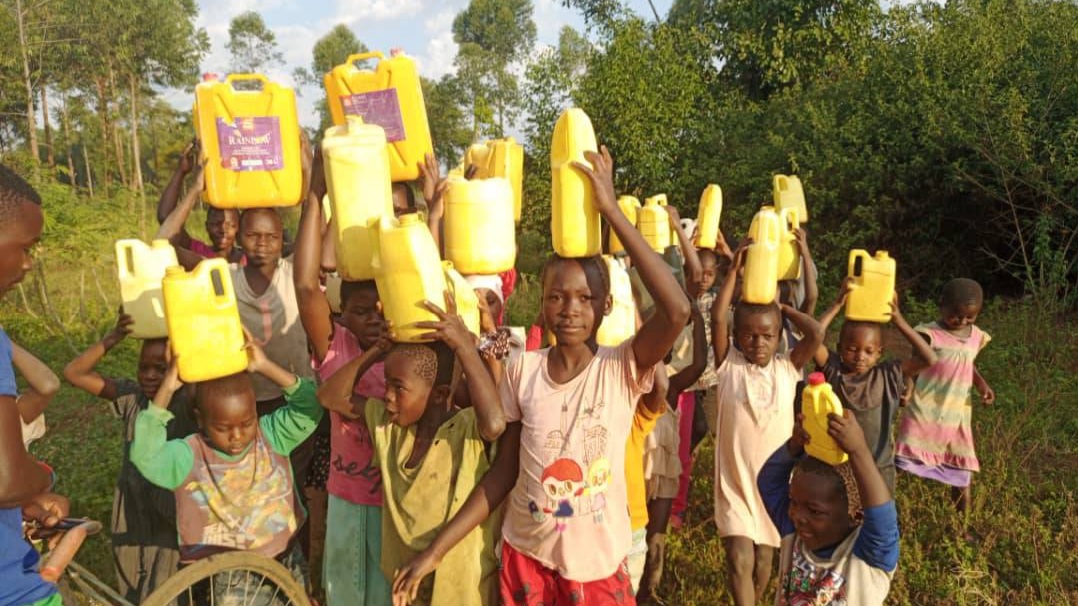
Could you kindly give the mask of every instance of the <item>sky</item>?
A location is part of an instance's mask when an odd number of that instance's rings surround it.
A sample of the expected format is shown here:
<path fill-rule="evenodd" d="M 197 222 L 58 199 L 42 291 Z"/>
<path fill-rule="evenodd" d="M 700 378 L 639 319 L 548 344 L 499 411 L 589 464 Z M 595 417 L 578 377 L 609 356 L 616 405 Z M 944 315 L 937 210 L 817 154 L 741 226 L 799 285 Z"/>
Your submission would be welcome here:
<path fill-rule="evenodd" d="M 277 82 L 294 85 L 291 74 L 295 67 L 310 67 L 314 43 L 338 23 L 345 23 L 368 48 L 386 53 L 393 47 L 400 47 L 416 59 L 421 75 L 435 79 L 454 71 L 453 62 L 457 49 L 451 30 L 453 18 L 468 5 L 468 0 L 200 0 L 197 26 L 206 29 L 212 46 L 202 63 L 202 72 L 227 72 L 230 57 L 226 48 L 229 23 L 233 17 L 248 10 L 257 10 L 274 33 L 286 64 L 269 70 L 266 75 Z M 576 11 L 563 7 L 561 0 L 533 0 L 538 46 L 556 44 L 558 33 L 565 24 L 584 31 L 583 19 Z M 301 125 L 312 127 L 319 125 L 314 103 L 325 93 L 308 86 L 297 100 Z M 189 110 L 192 101 L 190 94 L 179 91 L 169 91 L 165 96 L 176 108 Z M 628 0 L 629 6 L 642 15 L 652 16 L 647 0 Z M 664 18 L 673 0 L 653 0 L 656 9 Z"/>

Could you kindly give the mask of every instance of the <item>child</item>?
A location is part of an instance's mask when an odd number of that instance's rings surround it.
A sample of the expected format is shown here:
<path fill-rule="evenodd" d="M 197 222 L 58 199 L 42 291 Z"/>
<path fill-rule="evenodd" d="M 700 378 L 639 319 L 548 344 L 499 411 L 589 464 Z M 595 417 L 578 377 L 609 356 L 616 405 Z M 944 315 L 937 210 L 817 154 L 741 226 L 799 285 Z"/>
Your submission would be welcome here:
<path fill-rule="evenodd" d="M 729 583 L 735 604 L 742 606 L 754 604 L 761 599 L 770 578 L 774 548 L 779 546 L 780 536 L 768 517 L 756 485 L 755 480 L 768 455 L 781 445 L 792 432 L 794 417 L 793 402 L 801 370 L 812 358 L 823 339 L 819 324 L 811 317 L 787 305 L 738 302 L 734 311 L 732 335 L 727 313 L 734 291 L 737 273 L 743 266 L 749 241 L 739 247 L 712 311 L 715 359 L 718 363 L 716 391 L 718 407 L 715 458 L 715 520 L 726 551 Z M 776 354 L 785 315 L 805 336 L 789 354 Z"/>
<path fill-rule="evenodd" d="M 496 387 L 475 347 L 474 340 L 456 312 L 451 296 L 446 292 L 446 313 L 426 301 L 425 305 L 440 321 L 417 324 L 432 331 L 422 337 L 441 341 L 434 344 L 391 344 L 385 339 L 337 372 L 318 394 L 330 406 L 344 405 L 351 397 L 351 384 L 377 359 L 384 355 L 385 401 L 371 397 L 361 409 L 372 433 L 386 496 L 382 530 L 381 567 L 388 579 L 419 558 L 459 509 L 490 465 L 488 446 L 504 431 L 504 420 Z M 434 559 L 435 564 L 424 570 L 408 593 L 409 600 L 430 605 L 492 606 L 497 603 L 495 545 L 497 537 L 495 524 L 489 523 L 462 536 Z M 454 353 L 460 361 L 470 394 L 471 406 L 460 410 L 453 403 Z M 423 579 L 436 565 L 439 569 L 433 578 Z M 404 596 L 399 594 L 394 601 L 399 604 Z"/>
<path fill-rule="evenodd" d="M 982 308 L 984 295 L 979 284 L 971 279 L 957 278 L 945 284 L 939 301 L 940 317 L 937 321 L 919 325 L 916 329 L 938 355 L 938 362 L 922 371 L 918 376 L 912 397 L 899 425 L 895 460 L 897 468 L 918 476 L 950 485 L 952 498 L 959 512 L 966 512 L 970 504 L 972 473 L 980 469 L 974 448 L 971 423 L 972 411 L 968 394 L 971 387 L 980 393 L 984 405 L 991 405 L 995 399 L 994 392 L 975 367 L 975 360 L 980 351 L 991 341 L 991 337 L 974 324 Z"/>
<path fill-rule="evenodd" d="M 380 569 L 382 510 L 382 490 L 381 475 L 374 461 L 370 434 L 362 416 L 352 412 L 352 404 L 345 397 L 341 408 L 322 402 L 330 414 L 330 466 L 326 488 L 329 493 L 325 527 L 332 529 L 326 535 L 323 569 L 323 584 L 329 606 L 344 605 L 387 604 L 390 599 L 389 585 Z M 298 233 L 294 263 L 294 279 L 300 319 L 307 335 L 314 367 L 320 381 L 325 382 L 338 370 L 375 346 L 384 326 L 377 289 L 373 281 L 340 283 L 341 314 L 338 322 L 332 319 L 327 295 L 319 285 L 323 222 L 320 190 L 324 190 L 321 167 L 321 155 L 316 153 L 311 193 L 305 205 Z M 359 400 L 385 397 L 385 384 L 382 364 L 377 362 L 348 387 Z"/>
<path fill-rule="evenodd" d="M 105 355 L 123 340 L 131 331 L 132 318 L 121 311 L 115 327 L 99 341 L 69 363 L 64 370 L 65 379 L 79 389 L 111 402 L 111 412 L 124 423 L 124 455 L 117 481 L 112 510 L 111 539 L 119 593 L 132 603 L 139 603 L 178 570 L 180 558 L 176 536 L 176 517 L 174 500 L 168 492 L 151 484 L 138 472 L 131 459 L 131 443 L 134 438 L 136 417 L 148 407 L 166 375 L 168 366 L 166 359 L 167 339 L 147 339 L 142 342 L 135 381 L 104 377 L 94 369 Z M 198 429 L 193 420 L 190 399 L 185 389 L 172 403 L 173 419 L 168 422 L 165 432 L 168 439 L 182 439 Z"/>
<path fill-rule="evenodd" d="M 16 402 L 20 417 L 24 447 L 28 449 L 31 443 L 44 436 L 46 430 L 44 410 L 58 391 L 60 386 L 59 380 L 55 373 L 39 359 L 12 341 L 12 362 L 14 367 L 27 381 L 29 387 L 18 395 Z"/>
<path fill-rule="evenodd" d="M 909 325 L 901 314 L 896 292 L 892 304 L 892 322 L 913 347 L 914 357 L 907 360 L 890 360 L 878 363 L 883 352 L 881 323 L 847 320 L 842 326 L 836 351 L 832 352 L 821 344 L 815 355 L 815 366 L 822 371 L 845 407 L 850 408 L 863 431 L 879 470 L 893 495 L 895 487 L 895 474 L 893 428 L 903 388 L 903 377 L 914 375 L 924 368 L 935 364 L 937 359 L 932 349 Z M 848 278 L 843 283 L 837 300 L 819 321 L 824 332 L 844 306 L 849 293 Z"/>
<path fill-rule="evenodd" d="M 167 440 L 166 425 L 174 416 L 168 409 L 180 383 L 174 358 L 150 406 L 137 415 L 130 458 L 145 478 L 156 485 L 174 492 L 181 561 L 187 564 L 223 551 L 243 550 L 278 559 L 301 584 L 305 582 L 300 551 L 293 538 L 305 519 L 288 454 L 312 434 L 324 412 L 318 403 L 313 382 L 290 373 L 268 359 L 261 349 L 248 338 L 249 372 L 261 373 L 284 391 L 287 405 L 259 419 L 252 383 L 246 372 L 196 384 L 196 413 L 200 432 L 183 439 Z M 247 587 L 248 578 L 214 578 L 214 603 L 270 589 Z"/>
<path fill-rule="evenodd" d="M 801 268 L 800 278 L 792 280 L 779 281 L 780 302 L 795 308 L 810 316 L 814 316 L 818 297 L 818 290 L 816 266 L 812 259 L 811 252 L 807 242 L 807 232 L 802 228 L 798 228 L 793 231 L 800 256 Z M 793 349 L 802 336 L 791 322 L 784 319 L 783 328 L 783 337 L 780 341 L 778 353 L 787 353 Z"/>
<path fill-rule="evenodd" d="M 625 469 L 627 496 L 632 540 L 626 563 L 633 593 L 638 594 L 648 559 L 648 530 L 651 513 L 648 498 L 648 479 L 645 474 L 645 458 L 650 437 L 659 420 L 671 416 L 667 409 L 668 378 L 665 367 L 656 367 L 653 389 L 641 397 L 635 408 L 632 427 L 625 449 Z"/>
<path fill-rule="evenodd" d="M 789 442 L 776 450 L 761 470 L 758 482 L 767 510 L 782 536 L 776 606 L 800 604 L 882 606 L 887 596 L 899 554 L 899 531 L 895 504 L 875 464 L 875 459 L 851 411 L 845 410 L 843 416 L 830 415 L 828 433 L 849 456 L 849 461 L 834 467 L 811 457 L 802 456 L 810 437 L 798 423 Z"/>

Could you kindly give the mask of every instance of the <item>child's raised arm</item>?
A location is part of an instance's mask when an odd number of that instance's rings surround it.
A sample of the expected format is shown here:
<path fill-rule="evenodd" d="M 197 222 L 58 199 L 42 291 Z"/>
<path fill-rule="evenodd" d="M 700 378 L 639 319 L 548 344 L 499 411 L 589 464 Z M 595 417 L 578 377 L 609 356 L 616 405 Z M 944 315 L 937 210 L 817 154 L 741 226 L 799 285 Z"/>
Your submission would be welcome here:
<path fill-rule="evenodd" d="M 687 283 L 694 284 L 698 284 L 702 279 L 703 268 L 695 247 L 689 237 L 684 231 L 681 225 L 680 216 L 676 207 L 672 205 L 667 205 L 665 209 L 669 216 L 670 224 L 672 229 L 677 235 L 681 252 L 684 259 L 684 271 Z"/>
<path fill-rule="evenodd" d="M 157 206 L 157 221 L 163 226 L 168 217 L 172 216 L 177 206 L 184 178 L 196 168 L 198 147 L 197 142 L 192 142 L 182 152 L 176 169 L 162 193 Z M 188 210 L 177 228 L 173 228 L 175 240 L 168 238 L 174 245 L 189 249 L 191 245 L 191 239 L 185 228 L 184 223 L 190 211 Z M 191 190 L 196 192 L 202 189 L 201 184 L 192 186 Z"/>
<path fill-rule="evenodd" d="M 693 355 L 691 364 L 669 378 L 669 391 L 675 398 L 695 383 L 703 373 L 707 366 L 707 342 L 703 316 L 699 309 L 696 305 L 691 305 L 691 313 L 693 348 Z"/>
<path fill-rule="evenodd" d="M 727 275 L 712 306 L 711 312 L 712 334 L 712 344 L 715 354 L 715 365 L 721 365 L 725 359 L 730 345 L 729 312 L 736 284 L 738 273 L 744 263 L 747 249 L 751 243 L 751 239 L 747 239 L 733 252 L 733 260 L 730 265 Z"/>
<path fill-rule="evenodd" d="M 676 409 L 677 405 L 677 396 L 678 392 L 673 392 L 670 387 L 670 380 L 668 377 L 665 365 L 657 365 L 655 369 L 655 375 L 652 390 L 640 397 L 640 401 L 648 411 L 656 418 L 665 411 L 668 405 L 672 408 Z M 671 398 L 675 402 L 668 402 Z"/>
<path fill-rule="evenodd" d="M 589 152 L 585 155 L 594 168 L 582 163 L 573 163 L 574 167 L 589 177 L 593 187 L 595 208 L 610 225 L 628 253 L 644 284 L 655 303 L 655 311 L 643 325 L 633 339 L 632 346 L 637 368 L 649 368 L 660 362 L 673 345 L 680 331 L 689 318 L 690 303 L 663 259 L 650 248 L 641 235 L 622 213 L 617 205 L 613 182 L 614 165 L 610 154 L 604 144 L 600 153 Z"/>
<path fill-rule="evenodd" d="M 115 327 L 99 341 L 90 347 L 66 365 L 63 371 L 64 378 L 75 387 L 93 395 L 108 400 L 115 400 L 118 396 L 116 383 L 112 380 L 103 376 L 94 369 L 107 352 L 124 339 L 131 331 L 130 327 L 133 322 L 131 316 L 123 313 L 121 308 Z"/>
<path fill-rule="evenodd" d="M 320 363 L 328 352 L 334 328 L 327 296 L 321 289 L 319 280 L 323 237 L 322 229 L 323 225 L 322 208 L 319 185 L 324 189 L 324 177 L 320 180 L 315 178 L 311 185 L 311 192 L 305 201 L 295 243 L 293 271 L 293 277 L 300 319 L 309 341 L 314 358 Z M 315 154 L 312 175 L 322 174 L 322 157 L 320 152 Z"/>
<path fill-rule="evenodd" d="M 815 356 L 824 339 L 824 334 L 819 323 L 813 317 L 783 303 L 781 307 L 783 314 L 787 316 L 802 333 L 804 337 L 794 348 L 789 355 L 790 360 L 798 370 L 804 368 Z"/>
<path fill-rule="evenodd" d="M 836 300 L 820 319 L 819 323 L 821 331 L 825 335 L 830 325 L 843 308 L 849 293 L 849 286 L 850 280 L 848 277 L 843 280 Z M 829 352 L 826 346 L 821 342 L 814 354 L 814 361 L 818 369 L 821 368 L 826 364 L 829 357 Z"/>
<path fill-rule="evenodd" d="M 185 223 L 197 203 L 200 193 L 203 188 L 205 176 L 202 169 L 198 167 L 196 179 L 181 202 L 177 205 L 173 205 L 173 210 L 163 219 L 154 239 L 167 239 L 176 249 L 177 258 L 181 266 L 189 271 L 204 258 L 190 250 L 192 241 L 185 229 Z"/>
<path fill-rule="evenodd" d="M 873 454 L 867 445 L 863 431 L 857 422 L 851 410 L 845 409 L 842 416 L 832 413 L 828 415 L 828 433 L 849 456 L 849 461 L 859 488 L 862 505 L 865 509 L 878 506 L 892 500 L 892 496 L 876 465 Z"/>
<path fill-rule="evenodd" d="M 27 381 L 30 389 L 20 395 L 17 399 L 17 406 L 21 417 L 24 423 L 30 423 L 39 417 L 60 388 L 60 380 L 53 371 L 39 359 L 12 341 L 13 353 L 12 361 L 14 366 Z"/>
<path fill-rule="evenodd" d="M 441 176 L 440 166 L 434 153 L 427 153 L 424 158 L 424 162 L 419 164 L 423 194 L 427 207 L 427 220 L 429 229 L 440 254 L 444 254 L 442 246 L 444 207 L 444 196 L 449 181 Z"/>
<path fill-rule="evenodd" d="M 149 407 L 139 413 L 135 422 L 134 436 L 130 449 L 130 457 L 132 462 L 143 476 L 153 484 L 172 491 L 183 482 L 193 465 L 194 457 L 190 447 L 183 439 L 167 440 L 167 424 L 174 417 L 168 410 L 172 397 L 183 386 L 178 375 L 177 357 L 172 357 L 169 368 Z"/>
<path fill-rule="evenodd" d="M 814 315 L 818 297 L 817 272 L 807 240 L 807 233 L 802 226 L 795 230 L 796 241 L 800 252 L 803 271 L 804 289 L 804 299 L 800 308 L 802 312 L 812 316 Z"/>
<path fill-rule="evenodd" d="M 908 324 L 900 310 L 898 293 L 896 292 L 891 304 L 892 312 L 892 322 L 912 346 L 914 356 L 901 364 L 902 371 L 905 376 L 913 376 L 919 373 L 923 369 L 934 365 L 939 360 L 929 343 Z"/>
<path fill-rule="evenodd" d="M 365 400 L 357 404 L 352 402 L 352 396 L 355 384 L 361 377 L 391 349 L 393 344 L 385 334 L 359 356 L 351 360 L 336 371 L 317 389 L 317 399 L 323 408 L 336 412 L 350 420 L 362 420 L 364 416 L 364 408 Z"/>

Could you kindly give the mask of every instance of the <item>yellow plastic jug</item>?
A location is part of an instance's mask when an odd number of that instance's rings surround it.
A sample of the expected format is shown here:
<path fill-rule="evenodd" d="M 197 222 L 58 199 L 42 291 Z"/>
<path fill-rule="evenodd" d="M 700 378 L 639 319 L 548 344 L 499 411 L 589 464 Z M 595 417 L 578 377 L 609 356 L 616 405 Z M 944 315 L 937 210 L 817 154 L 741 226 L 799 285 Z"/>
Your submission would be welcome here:
<path fill-rule="evenodd" d="M 832 413 L 843 416 L 843 408 L 839 398 L 834 392 L 832 386 L 827 382 L 823 373 L 815 372 L 809 375 L 807 384 L 803 391 L 802 405 L 803 427 L 809 434 L 811 440 L 805 446 L 806 454 L 833 466 L 846 462 L 849 457 L 828 433 L 828 415 Z"/>
<path fill-rule="evenodd" d="M 791 208 L 797 212 L 798 220 L 802 223 L 808 223 L 808 213 L 802 186 L 800 179 L 796 176 L 790 176 L 778 174 L 773 176 L 773 197 L 775 209 L 780 211 L 785 208 Z"/>
<path fill-rule="evenodd" d="M 420 79 L 413 58 L 400 54 L 386 59 L 380 51 L 349 55 L 343 64 L 337 66 L 323 77 L 327 95 L 327 101 L 334 124 L 343 124 L 347 115 L 359 115 L 367 124 L 376 124 L 384 128 L 389 148 L 390 165 L 393 181 L 415 180 L 420 176 L 419 164 L 423 162 L 427 153 L 434 153 Z M 374 70 L 356 68 L 355 62 L 374 58 L 379 60 Z"/>
<path fill-rule="evenodd" d="M 720 221 L 723 204 L 721 188 L 715 184 L 709 184 L 701 194 L 696 223 L 697 231 L 696 246 L 702 249 L 715 249 L 717 246 Z"/>
<path fill-rule="evenodd" d="M 642 206 L 639 201 L 635 196 L 620 196 L 618 200 L 618 205 L 621 211 L 632 225 L 637 225 L 639 212 Z M 624 246 L 616 234 L 611 230 L 609 236 L 608 250 L 612 254 L 624 252 Z"/>
<path fill-rule="evenodd" d="M 186 383 L 206 381 L 242 372 L 248 367 L 248 357 L 244 347 L 245 340 L 227 260 L 217 258 L 203 260 L 189 273 L 178 266 L 169 267 L 162 283 L 169 337 L 173 354 L 178 356 L 178 368 L 180 379 Z"/>
<path fill-rule="evenodd" d="M 422 306 L 422 301 L 428 301 L 443 309 L 447 286 L 445 272 L 431 233 L 418 214 L 407 214 L 395 219 L 391 215 L 382 217 L 379 223 L 377 249 L 373 261 L 377 276 L 376 283 L 383 309 L 384 316 L 391 326 L 391 337 L 397 342 L 422 342 L 420 335 L 427 333 L 429 329 L 415 327 L 416 322 L 438 321 L 437 317 Z"/>
<path fill-rule="evenodd" d="M 514 266 L 516 253 L 515 228 L 513 217 L 513 196 L 509 180 L 500 177 L 472 180 L 449 178 L 445 194 L 444 243 L 445 256 L 462 274 L 497 274 L 510 269 Z"/>
<path fill-rule="evenodd" d="M 845 308 L 846 319 L 886 323 L 891 321 L 891 305 L 894 296 L 896 273 L 896 261 L 885 251 L 877 251 L 875 257 L 870 256 L 866 250 L 856 249 L 850 252 L 848 259 L 848 276 L 852 278 Z"/>
<path fill-rule="evenodd" d="M 584 155 L 585 151 L 597 151 L 597 143 L 591 121 L 583 110 L 571 107 L 562 113 L 554 127 L 551 148 L 552 191 L 552 215 L 551 222 L 553 247 L 558 255 L 569 258 L 589 257 L 599 254 L 601 249 L 601 230 L 600 217 L 594 206 L 592 186 L 589 178 L 572 166 L 573 161 L 591 165 Z"/>
<path fill-rule="evenodd" d="M 799 246 L 794 232 L 799 226 L 797 211 L 791 208 L 778 209 L 781 235 L 781 242 L 779 251 L 778 280 L 796 280 L 800 278 L 801 270 L 801 258 Z"/>
<path fill-rule="evenodd" d="M 373 279 L 375 275 L 371 260 L 378 220 L 383 216 L 393 216 L 392 189 L 385 135 L 381 126 L 364 124 L 360 118 L 350 115 L 346 124 L 326 129 L 322 144 L 328 193 L 333 211 L 336 235 L 337 269 L 343 279 L 351 281 Z"/>
<path fill-rule="evenodd" d="M 597 344 L 602 346 L 615 347 L 636 334 L 636 309 L 632 293 L 631 280 L 623 265 L 610 255 L 603 255 L 610 277 L 610 292 L 612 299 L 611 313 L 603 317 L 596 334 Z"/>
<path fill-rule="evenodd" d="M 750 227 L 749 236 L 754 240 L 747 250 L 744 271 L 742 297 L 747 303 L 766 304 L 774 302 L 777 289 L 779 250 L 781 239 L 779 218 L 772 208 L 764 207 L 755 215 Z"/>
<path fill-rule="evenodd" d="M 301 200 L 303 180 L 301 162 L 300 135 L 294 90 L 272 82 L 264 76 L 256 74 L 230 74 L 225 81 L 208 81 L 196 86 L 197 133 L 201 138 L 206 184 L 203 198 L 210 204 L 219 208 L 277 207 L 295 205 Z M 261 82 L 260 90 L 238 90 L 233 85 L 241 81 Z"/>
<path fill-rule="evenodd" d="M 514 221 L 519 223 L 521 216 L 522 202 L 523 156 L 523 147 L 511 137 L 504 138 L 470 146 L 465 156 L 465 166 L 474 165 L 478 167 L 475 178 L 485 179 L 499 177 L 506 178 L 509 182 L 512 189 L 514 208 Z"/>
<path fill-rule="evenodd" d="M 455 268 L 451 261 L 444 261 L 443 266 L 448 287 L 456 305 L 457 313 L 462 319 L 469 331 L 476 335 L 480 335 L 480 316 L 478 300 L 478 296 L 473 288 Z M 444 298 L 437 301 L 440 307 L 445 307 L 441 304 Z"/>
<path fill-rule="evenodd" d="M 472 176 L 475 178 L 483 178 L 488 171 L 491 149 L 488 142 L 476 143 L 469 146 L 465 153 L 465 156 L 461 166 L 462 171 L 466 171 L 469 166 L 476 166 L 476 173 Z"/>
<path fill-rule="evenodd" d="M 136 338 L 162 338 L 168 335 L 161 289 L 161 283 L 167 268 L 178 265 L 175 250 L 167 240 L 157 239 L 148 246 L 139 239 L 122 239 L 115 242 L 115 248 L 123 309 L 125 313 L 133 318 L 131 335 Z"/>
<path fill-rule="evenodd" d="M 665 209 L 667 205 L 667 199 L 665 194 L 660 194 L 646 199 L 638 214 L 637 226 L 643 237 L 652 249 L 661 254 L 671 245 L 671 233 L 670 216 Z"/>

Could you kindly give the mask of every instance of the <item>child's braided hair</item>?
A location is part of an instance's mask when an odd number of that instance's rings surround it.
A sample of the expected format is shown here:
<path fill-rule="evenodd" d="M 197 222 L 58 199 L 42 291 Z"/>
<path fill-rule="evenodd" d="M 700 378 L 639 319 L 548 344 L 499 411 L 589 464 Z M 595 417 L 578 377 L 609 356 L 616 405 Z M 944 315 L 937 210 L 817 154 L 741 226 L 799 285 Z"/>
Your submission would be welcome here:
<path fill-rule="evenodd" d="M 848 514 L 851 520 L 856 524 L 860 524 L 863 519 L 863 510 L 858 485 L 851 466 L 848 462 L 833 466 L 810 456 L 806 456 L 799 461 L 795 469 L 795 474 L 807 473 L 832 482 L 837 493 L 842 495 L 846 501 Z"/>

